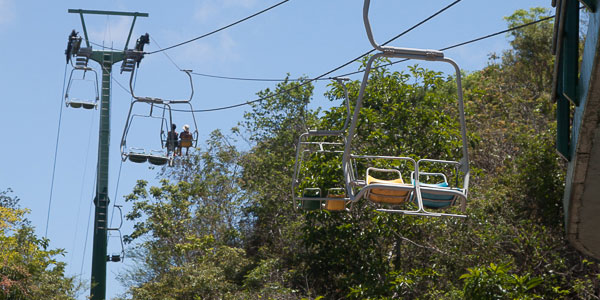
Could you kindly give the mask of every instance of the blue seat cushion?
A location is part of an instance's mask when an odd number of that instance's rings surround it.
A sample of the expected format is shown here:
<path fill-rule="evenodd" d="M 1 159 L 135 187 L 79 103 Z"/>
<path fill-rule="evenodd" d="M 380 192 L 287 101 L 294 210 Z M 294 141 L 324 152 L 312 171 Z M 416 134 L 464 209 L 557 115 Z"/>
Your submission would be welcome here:
<path fill-rule="evenodd" d="M 423 204 L 424 206 L 430 208 L 442 208 L 450 206 L 453 202 L 455 197 L 454 195 L 442 195 L 424 192 L 421 193 Z M 421 183 L 420 186 L 425 187 L 449 187 L 448 183 L 444 182 L 433 184 Z"/>

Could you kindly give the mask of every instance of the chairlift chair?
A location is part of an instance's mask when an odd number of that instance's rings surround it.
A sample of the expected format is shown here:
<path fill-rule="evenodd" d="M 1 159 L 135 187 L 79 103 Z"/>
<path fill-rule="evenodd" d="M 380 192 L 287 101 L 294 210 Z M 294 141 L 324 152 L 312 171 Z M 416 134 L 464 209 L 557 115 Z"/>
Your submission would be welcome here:
<path fill-rule="evenodd" d="M 329 211 L 347 211 L 347 203 L 345 189 L 341 188 L 330 188 L 326 197 L 328 199 L 339 199 L 337 200 L 326 200 L 324 208 Z"/>
<path fill-rule="evenodd" d="M 125 257 L 125 253 L 124 248 L 123 239 L 121 231 L 122 224 L 123 224 L 122 205 L 115 205 L 113 206 L 119 210 L 120 220 L 120 225 L 117 227 L 111 228 L 107 228 L 108 231 L 114 231 L 118 232 L 118 236 L 120 241 L 121 249 L 120 253 L 118 254 L 107 255 L 107 256 L 106 260 L 112 262 L 124 262 Z"/>
<path fill-rule="evenodd" d="M 136 62 L 138 65 L 143 57 L 143 52 L 138 50 L 127 50 L 121 67 L 121 71 L 130 72 L 130 78 L 129 82 L 130 92 L 135 101 L 153 104 L 162 104 L 172 106 L 176 105 L 178 106 L 182 105 L 190 109 L 184 111 L 191 113 L 192 117 L 193 130 L 191 130 L 192 138 L 188 140 L 183 140 L 182 147 L 197 147 L 198 137 L 199 136 L 198 129 L 193 107 L 190 101 L 193 99 L 194 91 L 193 81 L 191 76 L 192 70 L 180 70 L 188 76 L 190 87 L 190 95 L 188 99 L 168 99 L 140 96 L 136 95 L 134 91 L 133 84 Z M 166 132 L 170 131 L 171 129 L 170 125 L 166 128 Z M 165 128 L 163 128 L 161 132 L 165 133 Z M 167 145 L 163 142 L 164 148 Z M 182 110 L 178 109 L 176 110 L 180 111 Z"/>
<path fill-rule="evenodd" d="M 167 104 L 162 105 L 162 113 L 159 117 L 153 113 L 154 104 L 150 104 L 150 110 L 149 114 L 132 114 L 135 104 L 147 103 L 136 100 L 131 102 L 129 111 L 121 141 L 121 156 L 123 161 L 128 160 L 135 163 L 143 163 L 148 162 L 154 165 L 172 165 L 174 153 L 166 153 L 165 149 L 155 150 L 151 150 L 147 152 L 143 148 L 133 147 L 127 148 L 127 139 L 131 125 L 138 118 L 145 118 L 156 119 L 161 122 L 161 130 L 159 134 L 160 148 L 166 148 L 166 139 L 163 128 L 168 127 L 169 129 L 172 123 L 171 107 Z"/>
<path fill-rule="evenodd" d="M 404 48 L 381 46 L 374 41 L 368 16 L 370 0 L 365 0 L 363 8 L 363 19 L 368 39 L 375 49 L 379 51 L 368 60 L 346 139 L 342 161 L 346 189 L 349 199 L 354 202 L 364 198 L 372 202 L 392 205 L 392 207 L 377 209 L 381 211 L 411 215 L 434 216 L 467 217 L 462 214 L 445 213 L 429 211 L 428 209 L 443 208 L 459 202 L 462 204 L 459 209 L 464 213 L 467 196 L 470 172 L 469 168 L 466 129 L 461 81 L 461 74 L 458 65 L 451 59 L 445 57 L 443 52 L 435 50 Z M 457 161 L 426 159 L 416 160 L 407 156 L 393 156 L 359 155 L 352 153 L 352 143 L 355 138 L 356 130 L 369 75 L 373 62 L 382 57 L 444 62 L 450 64 L 456 72 L 456 76 L 460 131 L 462 142 L 462 158 Z M 411 182 L 407 183 L 400 180 L 379 180 L 371 176 L 370 172 L 377 171 L 381 173 L 382 169 L 368 168 L 364 180 L 357 172 L 357 160 L 382 160 L 394 163 L 404 162 L 412 166 Z M 463 178 L 457 182 L 462 182 L 462 186 L 449 186 L 447 180 L 442 184 L 420 183 L 420 177 L 428 173 L 420 173 L 420 167 L 424 164 L 438 164 L 453 167 Z M 393 205 L 408 201 L 406 199 L 413 199 L 417 206 L 415 210 L 394 207 Z M 383 169 L 383 172 L 394 173 L 399 170 L 391 169 Z M 445 198 L 447 202 L 434 202 Z"/>
<path fill-rule="evenodd" d="M 303 187 L 302 178 L 305 178 L 305 158 L 315 154 L 333 153 L 339 156 L 343 153 L 342 148 L 344 144 L 342 141 L 350 120 L 350 107 L 348 93 L 345 83 L 346 78 L 336 78 L 336 81 L 341 84 L 344 90 L 345 104 L 347 113 L 343 128 L 339 130 L 312 130 L 308 129 L 305 133 L 301 134 L 298 140 L 292 184 L 293 204 L 294 208 L 300 208 L 306 210 L 311 210 L 324 208 L 333 211 L 346 210 L 346 202 L 350 200 L 346 197 L 343 188 L 330 188 L 324 198 L 321 193 L 321 189 L 317 187 Z"/>
<path fill-rule="evenodd" d="M 77 50 L 78 52 L 71 54 L 75 56 L 75 63 L 71 60 L 72 69 L 70 73 L 69 79 L 65 94 L 65 105 L 68 107 L 90 109 L 97 108 L 99 97 L 98 74 L 94 69 L 88 66 L 89 59 L 92 53 L 92 48 L 81 48 L 76 44 L 72 46 L 73 51 Z M 95 89 L 95 98 L 93 99 L 75 98 L 70 96 L 71 90 L 73 86 L 73 83 L 79 81 L 92 81 Z M 91 79 L 86 79 L 85 77 L 87 72 L 93 72 L 95 78 Z M 82 73 L 82 78 L 73 78 L 74 73 Z M 72 43 L 81 43 L 81 39 L 80 37 Z"/>
<path fill-rule="evenodd" d="M 191 135 L 187 138 L 182 137 L 181 134 L 184 131 L 182 126 L 179 135 L 179 145 L 180 149 L 185 148 L 196 148 L 199 134 L 197 124 L 195 117 L 194 110 L 191 102 L 186 102 L 184 103 L 179 103 L 171 104 L 172 111 L 177 112 L 173 117 L 178 119 L 178 123 L 183 122 L 182 118 L 177 118 L 181 116 L 180 112 L 187 114 L 191 114 L 191 118 L 183 118 L 186 121 L 191 121 L 188 125 L 190 127 L 189 131 Z M 163 126 L 161 129 L 161 135 L 163 138 L 163 145 L 167 148 L 167 134 L 170 130 L 170 127 Z M 175 109 L 179 106 L 184 106 L 188 109 Z"/>

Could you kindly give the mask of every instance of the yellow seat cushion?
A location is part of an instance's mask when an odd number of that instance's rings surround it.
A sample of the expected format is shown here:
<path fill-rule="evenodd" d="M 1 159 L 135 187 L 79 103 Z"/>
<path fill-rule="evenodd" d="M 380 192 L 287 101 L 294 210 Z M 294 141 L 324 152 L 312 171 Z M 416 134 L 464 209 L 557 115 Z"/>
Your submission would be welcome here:
<path fill-rule="evenodd" d="M 345 210 L 345 200 L 327 200 L 326 203 L 325 209 L 327 210 L 334 211 L 340 211 Z M 340 194 L 328 194 L 327 198 L 344 198 L 345 196 L 346 195 Z"/>
<path fill-rule="evenodd" d="M 374 188 L 369 191 L 368 195 L 368 199 L 374 202 L 382 203 L 395 204 L 399 204 L 405 201 L 408 197 L 410 191 L 402 190 L 388 189 L 378 188 Z M 367 176 L 367 184 L 374 184 L 378 183 L 398 185 L 403 185 L 408 187 L 412 185 L 404 184 L 402 177 L 394 180 L 387 180 L 377 179 L 371 176 Z"/>

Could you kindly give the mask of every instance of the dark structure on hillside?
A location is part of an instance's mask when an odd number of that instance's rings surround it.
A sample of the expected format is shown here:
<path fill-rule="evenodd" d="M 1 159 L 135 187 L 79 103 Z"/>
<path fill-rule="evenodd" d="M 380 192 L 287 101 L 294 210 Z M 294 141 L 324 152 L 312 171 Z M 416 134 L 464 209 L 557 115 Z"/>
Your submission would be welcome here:
<path fill-rule="evenodd" d="M 600 234 L 597 230 L 600 226 L 600 174 L 600 13 L 598 9 L 598 0 L 553 0 L 552 4 L 556 7 L 556 16 L 554 40 L 555 67 L 552 100 L 557 102 L 557 150 L 569 162 L 567 173 L 564 197 L 565 221 L 568 240 L 580 251 L 600 260 Z M 582 59 L 579 68 L 579 13 L 589 13 L 589 21 Z M 580 8 L 583 3 L 588 12 L 583 12 Z"/>

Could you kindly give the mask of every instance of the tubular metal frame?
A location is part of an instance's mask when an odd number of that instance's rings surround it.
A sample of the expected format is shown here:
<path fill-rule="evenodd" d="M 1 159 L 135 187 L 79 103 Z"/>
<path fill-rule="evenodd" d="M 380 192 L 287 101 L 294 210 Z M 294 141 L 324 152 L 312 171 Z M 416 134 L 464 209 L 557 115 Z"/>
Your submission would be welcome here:
<path fill-rule="evenodd" d="M 188 76 L 190 84 L 191 90 L 190 94 L 189 99 L 178 100 L 174 99 L 171 100 L 167 99 L 148 97 L 136 96 L 134 92 L 133 86 L 134 74 L 136 68 L 133 68 L 130 73 L 130 78 L 129 82 L 130 90 L 132 97 L 139 101 L 144 102 L 159 104 L 168 104 L 183 103 L 187 103 L 191 102 L 194 94 L 194 90 L 193 81 L 191 75 L 192 70 L 180 70 Z M 133 51 L 136 52 L 138 51 Z"/>
<path fill-rule="evenodd" d="M 470 172 L 469 167 L 466 128 L 460 68 L 452 59 L 444 57 L 443 52 L 435 50 L 392 47 L 388 46 L 381 46 L 374 40 L 368 16 L 370 0 L 365 0 L 363 8 L 363 20 L 368 38 L 372 46 L 380 52 L 370 57 L 367 63 L 351 123 L 349 127 L 342 161 L 347 194 L 351 201 L 355 202 L 363 198 L 368 191 L 374 188 L 398 190 L 406 190 L 404 186 L 389 184 L 372 184 L 366 185 L 365 181 L 358 180 L 352 161 L 359 158 L 402 160 L 410 160 L 414 162 L 414 171 L 415 175 L 413 187 L 418 206 L 418 210 L 382 209 L 378 209 L 378 211 L 411 215 L 434 216 L 467 217 L 464 215 L 428 212 L 424 207 L 421 194 L 421 190 L 431 193 L 448 195 L 449 194 L 458 196 L 466 204 Z M 416 161 L 410 158 L 404 157 L 380 156 L 361 156 L 352 154 L 352 145 L 363 100 L 371 68 L 374 61 L 381 57 L 414 59 L 419 60 L 444 62 L 452 65 L 456 73 L 456 77 L 458 100 L 459 118 L 461 130 L 462 146 L 462 157 L 460 162 L 454 161 L 423 159 Z M 427 187 L 421 186 L 419 180 L 419 165 L 423 162 L 435 162 L 455 165 L 464 175 L 462 188 L 454 189 Z M 355 187 L 363 187 L 356 194 Z M 461 208 L 464 213 L 465 204 Z"/>
<path fill-rule="evenodd" d="M 121 231 L 121 228 L 123 223 L 123 219 L 122 208 L 121 210 L 122 205 L 113 205 L 119 210 L 120 218 L 120 223 L 118 227 L 112 228 L 107 228 L 108 231 L 118 231 L 121 247 L 120 262 L 122 262 L 123 264 L 125 257 L 125 252 L 124 248 L 123 239 Z"/>
<path fill-rule="evenodd" d="M 195 116 L 193 107 L 191 103 L 194 93 L 194 87 L 192 78 L 191 74 L 193 70 L 180 70 L 187 75 L 189 80 L 191 91 L 189 99 L 179 100 L 170 100 L 158 98 L 136 96 L 134 90 L 133 86 L 134 74 L 136 68 L 132 68 L 130 72 L 131 73 L 129 82 L 130 92 L 133 98 L 140 102 L 144 102 L 152 104 L 163 104 L 167 107 L 169 107 L 169 113 L 171 113 L 170 105 L 176 104 L 187 105 L 189 106 L 189 112 L 191 113 L 193 122 L 192 143 L 192 147 L 196 148 L 198 140 L 199 135 L 197 123 Z M 139 51 L 131 50 L 127 50 L 135 55 L 139 55 Z M 167 131 L 171 131 L 170 130 L 172 122 L 168 126 Z M 164 131 L 164 127 L 160 129 Z"/>
<path fill-rule="evenodd" d="M 126 161 L 130 154 L 140 157 L 146 157 L 146 162 L 150 159 L 156 159 L 160 157 L 166 159 L 169 165 L 172 165 L 173 155 L 167 155 L 161 156 L 145 152 L 145 150 L 140 148 L 131 148 L 127 151 L 126 141 L 131 124 L 135 117 L 140 117 L 160 119 L 161 121 L 161 130 L 160 134 L 161 148 L 166 147 L 166 138 L 163 138 L 164 132 L 162 129 L 165 126 L 171 127 L 172 121 L 171 106 L 165 102 L 163 105 L 163 112 L 161 117 L 155 116 L 152 113 L 152 109 L 155 103 L 151 103 L 151 109 L 150 114 L 146 115 L 132 114 L 133 108 L 136 103 L 148 103 L 145 101 L 135 100 L 131 102 L 129 111 L 122 137 L 120 147 L 122 161 Z M 168 123 L 164 114 L 168 111 Z M 142 152 L 132 152 L 133 149 L 144 151 Z"/>
<path fill-rule="evenodd" d="M 347 78 L 334 78 L 338 83 L 342 85 L 344 92 L 346 111 L 346 118 L 342 130 L 310 130 L 300 135 L 298 140 L 291 190 L 292 188 L 293 204 L 294 209 L 298 208 L 298 201 L 341 201 L 339 200 L 350 201 L 350 198 L 344 197 L 302 197 L 305 189 L 299 189 L 300 184 L 301 166 L 304 160 L 305 154 L 322 153 L 337 153 L 341 154 L 344 152 L 340 150 L 335 150 L 325 149 L 324 146 L 341 146 L 345 144 L 343 140 L 340 142 L 316 141 L 308 141 L 312 137 L 337 137 L 338 139 L 342 139 L 349 125 L 351 115 L 350 110 L 349 96 L 347 88 L 344 82 Z M 304 149 L 313 145 L 318 145 L 318 150 Z"/>
<path fill-rule="evenodd" d="M 89 108 L 85 105 L 92 106 L 93 104 L 93 108 L 97 109 L 98 104 L 99 100 L 99 94 L 98 75 L 96 71 L 92 68 L 87 66 L 81 66 L 73 65 L 71 59 L 71 63 L 73 68 L 70 73 L 69 82 L 66 88 L 65 97 L 65 104 L 68 108 L 72 104 L 80 105 L 84 108 Z M 95 101 L 87 101 L 83 100 L 79 101 L 73 101 L 77 99 L 69 96 L 73 81 L 73 75 L 75 71 L 83 71 L 83 78 L 74 80 L 86 80 L 85 78 L 86 72 L 90 71 L 94 73 L 95 77 L 95 82 L 93 79 L 95 90 Z"/>

